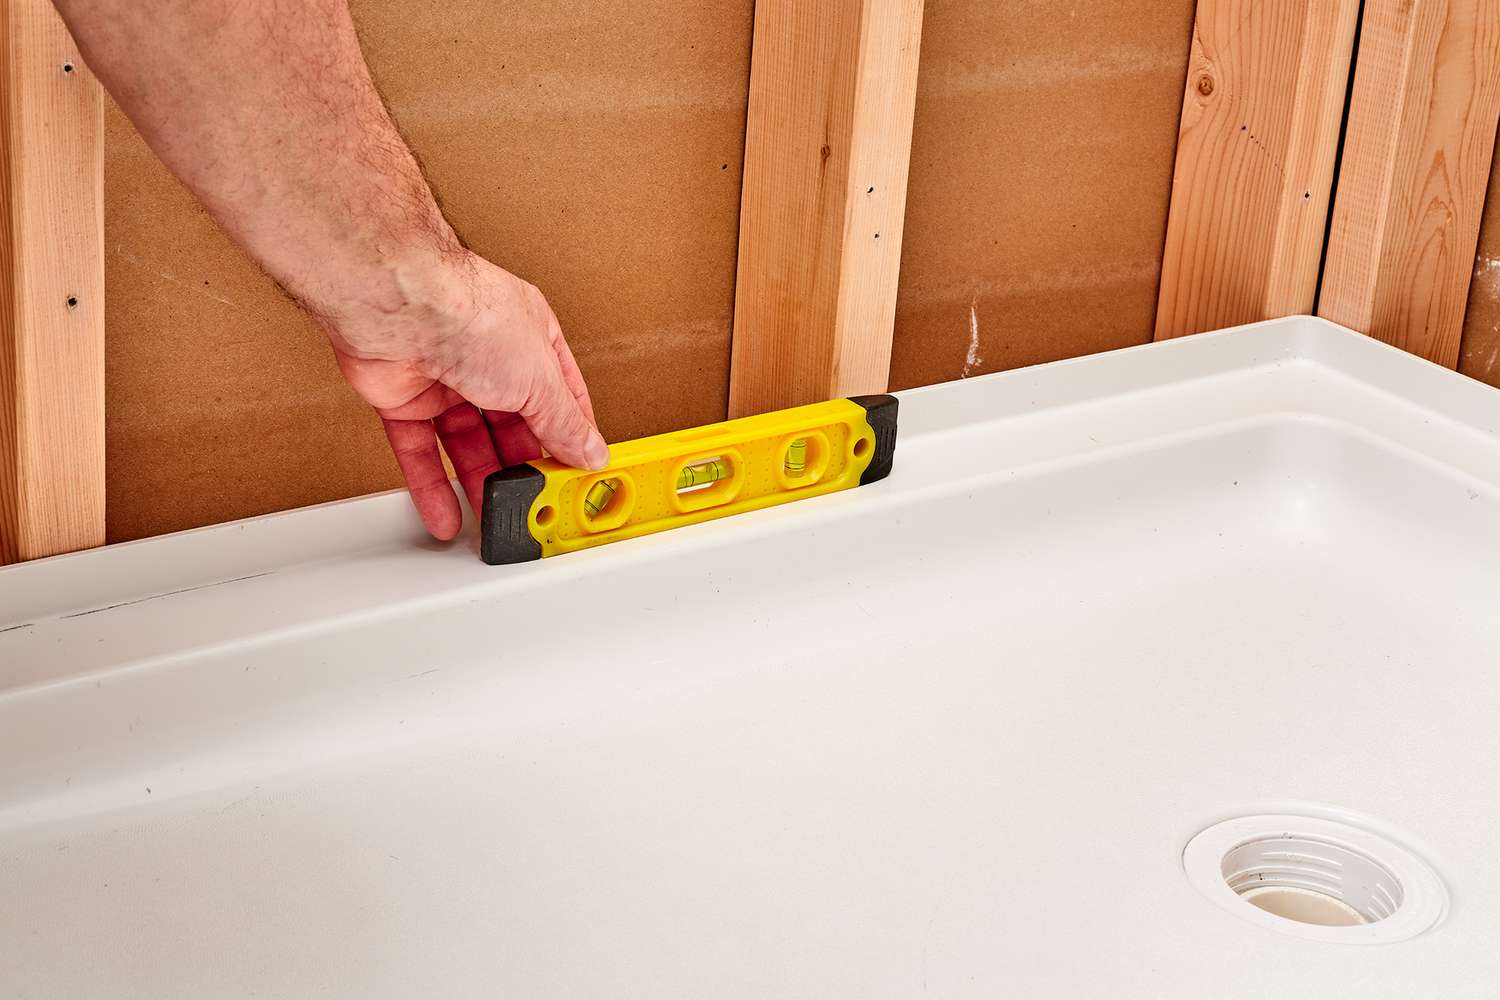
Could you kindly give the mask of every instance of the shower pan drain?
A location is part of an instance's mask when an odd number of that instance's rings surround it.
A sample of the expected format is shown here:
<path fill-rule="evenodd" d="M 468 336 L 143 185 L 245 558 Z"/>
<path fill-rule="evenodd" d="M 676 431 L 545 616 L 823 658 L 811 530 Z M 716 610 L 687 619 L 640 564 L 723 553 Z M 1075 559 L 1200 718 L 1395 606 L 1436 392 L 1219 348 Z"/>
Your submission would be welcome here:
<path fill-rule="evenodd" d="M 1448 892 L 1432 868 L 1409 850 L 1374 832 L 1332 819 L 1292 815 L 1263 815 L 1237 818 L 1214 825 L 1195 836 L 1183 851 L 1183 865 L 1189 879 L 1204 895 L 1224 909 L 1268 929 L 1330 943 L 1391 943 L 1412 938 L 1437 924 L 1447 912 Z"/>

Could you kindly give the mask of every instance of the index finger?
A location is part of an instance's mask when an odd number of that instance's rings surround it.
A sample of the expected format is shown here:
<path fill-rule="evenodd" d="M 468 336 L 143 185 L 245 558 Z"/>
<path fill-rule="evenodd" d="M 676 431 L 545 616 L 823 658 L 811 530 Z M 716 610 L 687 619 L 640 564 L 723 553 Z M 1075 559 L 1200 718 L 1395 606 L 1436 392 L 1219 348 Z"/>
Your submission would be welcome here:
<path fill-rule="evenodd" d="M 551 341 L 566 387 L 584 413 L 590 423 L 597 428 L 597 421 L 595 416 L 589 391 L 574 355 L 554 315 L 551 322 Z"/>

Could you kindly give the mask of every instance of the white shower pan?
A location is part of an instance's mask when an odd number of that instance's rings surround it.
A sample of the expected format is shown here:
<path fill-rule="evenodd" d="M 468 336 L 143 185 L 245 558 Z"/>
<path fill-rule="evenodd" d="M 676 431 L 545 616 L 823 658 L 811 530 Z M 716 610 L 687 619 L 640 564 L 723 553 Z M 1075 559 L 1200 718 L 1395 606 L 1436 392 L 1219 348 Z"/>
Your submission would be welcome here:
<path fill-rule="evenodd" d="M 32 998 L 419 997 L 1390 997 L 1495 997 L 1500 975 L 1500 393 L 1349 332 L 1298 318 L 901 394 L 900 444 L 890 479 L 858 490 L 532 564 L 485 567 L 469 542 L 426 544 L 402 494 L 371 497 L 0 570 L 0 996 Z"/>

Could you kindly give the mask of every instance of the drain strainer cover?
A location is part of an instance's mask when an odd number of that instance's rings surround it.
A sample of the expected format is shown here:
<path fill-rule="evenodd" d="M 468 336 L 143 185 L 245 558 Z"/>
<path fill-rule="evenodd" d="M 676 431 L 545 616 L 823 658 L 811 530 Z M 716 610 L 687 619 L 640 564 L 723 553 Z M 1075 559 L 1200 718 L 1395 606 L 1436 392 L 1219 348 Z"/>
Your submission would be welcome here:
<path fill-rule="evenodd" d="M 1431 867 L 1406 848 L 1372 831 L 1327 818 L 1279 814 L 1240 817 L 1217 824 L 1196 835 L 1184 849 L 1183 864 L 1190 881 L 1214 903 L 1246 920 L 1275 931 L 1330 943 L 1391 943 L 1409 939 L 1433 927 L 1444 917 L 1449 903 L 1446 888 Z"/>

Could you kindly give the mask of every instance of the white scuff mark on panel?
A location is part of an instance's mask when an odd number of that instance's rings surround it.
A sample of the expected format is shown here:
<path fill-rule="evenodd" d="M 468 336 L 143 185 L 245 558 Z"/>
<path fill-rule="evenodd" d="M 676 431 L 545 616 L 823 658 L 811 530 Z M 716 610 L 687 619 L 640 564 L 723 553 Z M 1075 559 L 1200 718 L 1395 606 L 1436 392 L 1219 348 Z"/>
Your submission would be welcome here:
<path fill-rule="evenodd" d="M 971 301 L 969 313 L 970 322 L 969 326 L 970 330 L 969 342 L 963 367 L 960 376 L 962 378 L 967 378 L 975 368 L 981 364 L 983 359 L 979 352 L 979 328 L 977 312 L 977 294 Z"/>
<path fill-rule="evenodd" d="M 236 303 L 228 299 L 199 287 L 190 281 L 184 279 L 170 271 L 162 269 L 154 263 L 116 248 L 115 253 L 116 257 L 125 261 L 195 295 L 211 300 L 224 305 L 237 308 Z"/>

